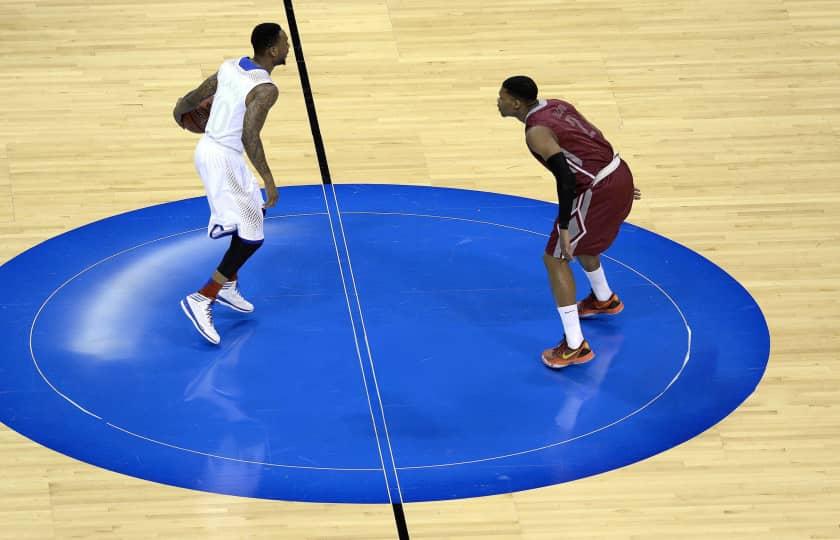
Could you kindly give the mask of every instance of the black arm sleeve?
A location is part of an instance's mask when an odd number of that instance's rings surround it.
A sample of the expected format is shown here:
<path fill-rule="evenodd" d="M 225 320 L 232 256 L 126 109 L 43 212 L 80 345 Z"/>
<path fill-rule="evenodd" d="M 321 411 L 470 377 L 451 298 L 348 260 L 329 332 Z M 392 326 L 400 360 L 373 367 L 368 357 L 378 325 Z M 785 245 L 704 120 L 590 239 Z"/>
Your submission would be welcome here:
<path fill-rule="evenodd" d="M 557 183 L 558 203 L 558 215 L 559 225 L 561 229 L 567 229 L 575 196 L 576 180 L 566 161 L 565 155 L 561 152 L 550 156 L 546 162 L 550 170 L 554 175 Z"/>

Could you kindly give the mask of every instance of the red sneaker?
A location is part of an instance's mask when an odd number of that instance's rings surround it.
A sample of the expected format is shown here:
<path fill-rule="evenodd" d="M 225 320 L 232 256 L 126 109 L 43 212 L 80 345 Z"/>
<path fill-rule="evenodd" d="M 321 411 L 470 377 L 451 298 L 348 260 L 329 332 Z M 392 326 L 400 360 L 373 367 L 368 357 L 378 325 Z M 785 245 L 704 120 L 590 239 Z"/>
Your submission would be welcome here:
<path fill-rule="evenodd" d="M 596 356 L 585 339 L 578 348 L 574 349 L 568 347 L 565 338 L 560 344 L 553 348 L 543 351 L 542 356 L 542 360 L 545 365 L 553 369 L 558 369 L 577 364 L 582 364 L 591 361 Z"/>
<path fill-rule="evenodd" d="M 614 292 L 606 301 L 599 301 L 594 294 L 594 292 L 590 292 L 588 296 L 579 302 L 577 304 L 579 317 L 583 318 L 593 316 L 599 314 L 603 314 L 614 315 L 620 313 L 624 308 L 624 304 Z"/>

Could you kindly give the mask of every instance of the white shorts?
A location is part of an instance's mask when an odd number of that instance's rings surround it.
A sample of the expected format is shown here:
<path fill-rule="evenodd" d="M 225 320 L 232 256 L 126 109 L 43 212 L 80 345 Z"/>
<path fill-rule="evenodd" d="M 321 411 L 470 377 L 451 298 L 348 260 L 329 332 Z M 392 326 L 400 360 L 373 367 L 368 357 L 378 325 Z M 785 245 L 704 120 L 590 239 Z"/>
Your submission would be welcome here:
<path fill-rule="evenodd" d="M 206 136 L 202 136 L 196 148 L 194 156 L 195 167 L 204 185 L 211 213 L 208 228 L 208 234 L 212 239 L 230 235 L 236 232 L 243 240 L 255 242 L 264 240 L 263 223 L 263 199 L 257 180 L 246 164 L 244 155 L 218 144 Z"/>

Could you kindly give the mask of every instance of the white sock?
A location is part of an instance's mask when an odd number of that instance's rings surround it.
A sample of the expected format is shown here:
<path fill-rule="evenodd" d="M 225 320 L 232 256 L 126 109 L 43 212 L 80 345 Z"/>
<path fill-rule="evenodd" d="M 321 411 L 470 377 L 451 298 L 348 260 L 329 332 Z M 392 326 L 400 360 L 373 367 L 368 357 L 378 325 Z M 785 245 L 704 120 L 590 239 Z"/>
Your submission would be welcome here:
<path fill-rule="evenodd" d="M 579 347 L 583 341 L 583 337 L 580 325 L 577 306 L 575 303 L 571 305 L 557 308 L 560 315 L 565 334 L 566 343 L 570 348 L 575 349 Z"/>
<path fill-rule="evenodd" d="M 593 292 L 599 301 L 606 301 L 612 296 L 613 292 L 609 286 L 604 273 L 603 266 L 600 266 L 593 272 L 584 271 L 590 283 Z"/>

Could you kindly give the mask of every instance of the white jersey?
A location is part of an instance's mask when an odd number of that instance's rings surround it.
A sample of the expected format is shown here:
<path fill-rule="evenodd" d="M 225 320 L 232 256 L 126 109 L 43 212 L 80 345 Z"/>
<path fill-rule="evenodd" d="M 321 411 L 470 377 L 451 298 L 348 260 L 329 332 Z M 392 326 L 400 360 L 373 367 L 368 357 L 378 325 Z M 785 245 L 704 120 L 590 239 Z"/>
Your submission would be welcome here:
<path fill-rule="evenodd" d="M 242 137 L 244 117 L 246 107 L 245 102 L 248 95 L 255 86 L 266 83 L 274 84 L 268 72 L 247 57 L 241 57 L 223 62 L 218 70 L 217 79 L 217 90 L 214 97 L 209 118 L 205 130 L 205 136 L 217 143 L 232 150 L 242 153 L 244 149 L 241 141 Z"/>

